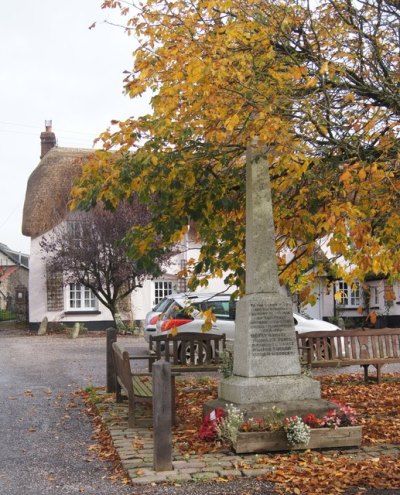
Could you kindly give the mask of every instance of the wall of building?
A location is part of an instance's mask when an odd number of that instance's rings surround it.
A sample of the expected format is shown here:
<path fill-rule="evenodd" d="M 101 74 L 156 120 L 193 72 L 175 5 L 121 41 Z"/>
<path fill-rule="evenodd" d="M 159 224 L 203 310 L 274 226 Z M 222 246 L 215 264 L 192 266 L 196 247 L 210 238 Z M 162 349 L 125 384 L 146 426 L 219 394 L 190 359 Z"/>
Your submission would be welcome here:
<path fill-rule="evenodd" d="M 321 319 L 326 319 L 342 317 L 347 327 L 356 326 L 360 326 L 366 324 L 367 311 L 365 308 L 365 300 L 362 296 L 360 306 L 364 307 L 363 313 L 360 313 L 359 306 L 349 307 L 340 307 L 335 302 L 335 292 L 333 286 L 327 288 L 323 280 L 322 280 L 315 285 L 313 292 L 317 299 L 317 303 L 313 306 L 307 305 L 301 310 L 311 317 Z M 369 310 L 375 312 L 378 317 L 377 326 L 400 327 L 400 282 L 393 284 L 394 300 L 388 304 L 385 298 L 385 285 L 388 283 L 384 280 L 368 281 L 371 295 Z"/>
<path fill-rule="evenodd" d="M 164 274 L 154 280 L 149 280 L 145 281 L 142 288 L 138 289 L 132 293 L 132 309 L 135 321 L 144 321 L 146 315 L 155 305 L 155 281 L 172 281 L 172 292 L 180 292 L 183 284 L 179 281 L 177 274 L 181 271 L 183 266 L 191 259 L 198 260 L 201 245 L 194 236 L 185 234 L 182 243 L 176 247 L 178 254 L 175 255 L 164 268 Z M 223 281 L 223 278 L 211 278 L 206 288 L 200 287 L 194 292 L 220 292 L 226 290 L 226 286 Z"/>
<path fill-rule="evenodd" d="M 13 310 L 15 308 L 16 288 L 22 286 L 28 288 L 29 270 L 23 266 L 16 265 L 15 262 L 2 252 L 0 252 L 0 309 L 4 310 L 7 309 Z"/>
<path fill-rule="evenodd" d="M 100 329 L 109 327 L 113 324 L 113 320 L 110 311 L 99 302 L 97 311 L 93 312 L 81 312 L 73 314 L 67 314 L 65 307 L 66 288 L 63 285 L 63 308 L 56 310 L 48 310 L 47 290 L 46 267 L 40 247 L 42 236 L 31 240 L 30 259 L 29 292 L 29 322 L 30 328 L 34 330 L 38 329 L 41 321 L 47 316 L 49 323 L 63 323 L 71 325 L 76 322 L 82 322 L 90 329 Z"/>

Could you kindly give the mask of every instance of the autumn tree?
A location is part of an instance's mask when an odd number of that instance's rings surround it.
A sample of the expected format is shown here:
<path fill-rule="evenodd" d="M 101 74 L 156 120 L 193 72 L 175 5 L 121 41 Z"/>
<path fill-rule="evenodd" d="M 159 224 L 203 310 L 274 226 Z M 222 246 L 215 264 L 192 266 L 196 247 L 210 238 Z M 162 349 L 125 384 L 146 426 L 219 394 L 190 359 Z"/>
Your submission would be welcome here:
<path fill-rule="evenodd" d="M 162 266 L 171 254 L 162 247 L 155 244 L 140 255 L 133 255 L 130 251 L 130 247 L 125 240 L 128 232 L 135 228 L 146 226 L 150 218 L 147 208 L 136 201 L 129 202 L 120 202 L 117 208 L 112 212 L 99 205 L 88 211 L 76 211 L 69 214 L 66 220 L 43 238 L 40 245 L 50 273 L 63 273 L 64 284 L 78 283 L 90 289 L 101 303 L 109 309 L 117 327 L 123 327 L 121 307 L 124 299 L 135 289 L 141 286 L 144 279 L 161 274 Z"/>
<path fill-rule="evenodd" d="M 237 0 L 151 0 L 131 3 L 108 0 L 103 3 L 104 8 L 119 8 L 128 34 L 135 36 L 139 44 L 134 53 L 133 67 L 124 80 L 126 93 L 133 98 L 152 92 L 152 114 L 122 121 L 113 121 L 114 127 L 101 136 L 104 148 L 86 168 L 78 186 L 74 190 L 76 204 L 86 206 L 101 200 L 112 205 L 135 191 L 152 212 L 152 227 L 143 232 L 143 242 L 150 245 L 160 233 L 166 243 L 172 243 L 182 236 L 190 218 L 195 224 L 203 243 L 200 257 L 194 268 L 195 285 L 210 273 L 230 272 L 226 281 L 243 288 L 244 260 L 244 152 L 256 137 L 267 160 L 272 181 L 277 250 L 281 281 L 306 297 L 313 277 L 328 271 L 334 277 L 362 280 L 367 273 L 391 275 L 400 273 L 399 142 L 399 3 L 394 0 L 322 0 L 310 6 L 307 1 Z M 109 150 L 119 150 L 111 160 Z"/>

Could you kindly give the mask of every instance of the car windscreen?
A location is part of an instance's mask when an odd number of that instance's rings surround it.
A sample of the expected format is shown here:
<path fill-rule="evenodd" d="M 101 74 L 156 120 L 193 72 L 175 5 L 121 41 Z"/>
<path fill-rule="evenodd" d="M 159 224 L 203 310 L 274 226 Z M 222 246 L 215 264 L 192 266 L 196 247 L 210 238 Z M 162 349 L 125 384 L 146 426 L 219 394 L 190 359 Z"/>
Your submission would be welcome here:
<path fill-rule="evenodd" d="M 199 311 L 198 303 L 190 304 L 185 304 L 177 301 L 173 301 L 173 304 L 171 304 L 165 314 L 165 318 L 183 318 L 194 319 L 195 315 L 197 315 Z"/>
<path fill-rule="evenodd" d="M 168 308 L 174 301 L 174 299 L 170 298 L 165 298 L 161 300 L 153 309 L 154 312 L 165 312 Z"/>

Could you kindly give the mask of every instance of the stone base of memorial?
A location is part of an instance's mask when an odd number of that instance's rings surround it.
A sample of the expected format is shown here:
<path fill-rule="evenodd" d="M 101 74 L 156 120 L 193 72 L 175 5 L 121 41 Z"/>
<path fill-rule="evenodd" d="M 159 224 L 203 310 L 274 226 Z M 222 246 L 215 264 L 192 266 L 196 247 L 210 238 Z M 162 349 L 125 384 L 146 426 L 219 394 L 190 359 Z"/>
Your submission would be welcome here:
<path fill-rule="evenodd" d="M 286 401 L 295 401 L 320 400 L 320 382 L 311 378 L 300 374 L 298 375 L 268 377 L 246 377 L 234 375 L 228 378 L 221 380 L 219 386 L 219 398 L 223 400 L 237 404 L 271 403 Z"/>
<path fill-rule="evenodd" d="M 288 298 L 279 294 L 246 294 L 237 304 L 235 341 L 234 346 L 233 376 L 220 381 L 219 398 L 235 404 L 246 404 L 285 401 L 298 401 L 320 398 L 320 386 L 319 382 L 301 374 L 301 370 L 293 320 L 292 303 Z"/>
<path fill-rule="evenodd" d="M 287 440 L 285 431 L 265 432 L 238 432 L 236 440 L 233 445 L 235 452 L 239 454 L 248 453 L 263 453 L 281 451 L 336 448 L 357 447 L 361 446 L 362 432 L 362 426 L 351 426 L 334 429 L 323 428 L 311 429 L 311 437 L 308 445 L 290 445 Z"/>

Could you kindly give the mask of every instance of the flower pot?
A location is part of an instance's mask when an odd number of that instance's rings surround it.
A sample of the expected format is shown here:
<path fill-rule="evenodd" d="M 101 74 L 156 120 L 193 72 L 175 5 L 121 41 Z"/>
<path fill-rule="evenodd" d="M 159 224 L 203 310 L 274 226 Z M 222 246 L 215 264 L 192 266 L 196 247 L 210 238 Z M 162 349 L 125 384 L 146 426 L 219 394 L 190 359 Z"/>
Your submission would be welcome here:
<path fill-rule="evenodd" d="M 238 432 L 236 440 L 233 445 L 233 447 L 236 453 L 257 453 L 279 451 L 299 450 L 329 448 L 350 447 L 357 447 L 361 445 L 361 438 L 362 426 L 350 426 L 348 427 L 341 427 L 336 429 L 324 428 L 311 429 L 311 437 L 308 445 L 297 445 L 293 446 L 288 443 L 285 431 L 265 432 Z"/>

